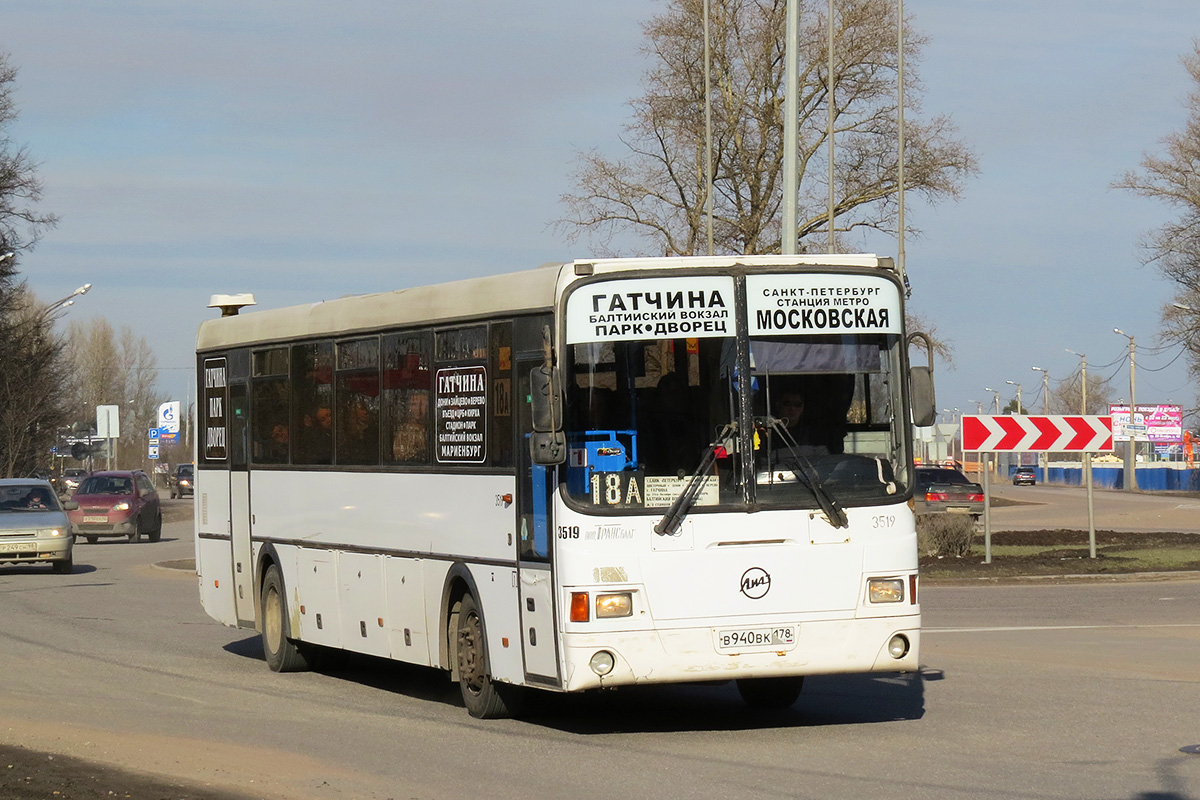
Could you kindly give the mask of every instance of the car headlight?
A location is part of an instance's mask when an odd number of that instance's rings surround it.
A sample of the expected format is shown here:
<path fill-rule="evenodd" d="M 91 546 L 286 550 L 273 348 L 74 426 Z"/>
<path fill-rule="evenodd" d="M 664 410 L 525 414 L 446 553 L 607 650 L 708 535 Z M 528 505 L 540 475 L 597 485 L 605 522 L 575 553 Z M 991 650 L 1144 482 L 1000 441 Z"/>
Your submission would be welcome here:
<path fill-rule="evenodd" d="M 868 580 L 868 602 L 873 603 L 893 603 L 902 602 L 904 598 L 904 580 L 900 578 L 893 578 L 883 579 L 873 578 Z"/>
<path fill-rule="evenodd" d="M 130 509 L 131 505 L 129 501 L 121 501 L 112 506 L 111 511 L 126 511 Z"/>
<path fill-rule="evenodd" d="M 59 528 L 52 528 L 50 529 L 41 529 L 37 531 L 38 538 L 57 537 L 67 535 L 67 529 Z"/>

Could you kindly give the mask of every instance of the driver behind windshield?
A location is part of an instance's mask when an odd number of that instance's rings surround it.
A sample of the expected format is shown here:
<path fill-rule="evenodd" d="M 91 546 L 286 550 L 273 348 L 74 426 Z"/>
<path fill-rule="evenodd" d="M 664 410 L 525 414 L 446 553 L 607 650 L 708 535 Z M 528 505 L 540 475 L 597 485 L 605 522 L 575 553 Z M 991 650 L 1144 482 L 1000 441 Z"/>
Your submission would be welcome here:
<path fill-rule="evenodd" d="M 843 453 L 846 430 L 846 414 L 850 403 L 852 386 L 846 379 L 853 376 L 829 375 L 825 376 L 789 376 L 776 378 L 770 383 L 771 413 L 780 423 L 786 434 L 781 433 L 773 443 L 776 448 L 784 447 L 793 448 L 797 455 L 826 455 Z"/>
<path fill-rule="evenodd" d="M 22 507 L 30 509 L 48 509 L 50 506 L 50 501 L 46 493 L 43 489 L 34 487 L 26 496 Z"/>

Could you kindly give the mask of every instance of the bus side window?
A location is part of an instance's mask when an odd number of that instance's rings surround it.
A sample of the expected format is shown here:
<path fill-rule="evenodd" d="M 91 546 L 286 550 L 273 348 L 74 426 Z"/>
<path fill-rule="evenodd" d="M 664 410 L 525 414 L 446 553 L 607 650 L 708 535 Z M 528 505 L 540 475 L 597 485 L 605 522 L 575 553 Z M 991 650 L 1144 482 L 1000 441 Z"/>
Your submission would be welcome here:
<path fill-rule="evenodd" d="M 292 395 L 296 417 L 294 429 L 296 433 L 293 449 L 293 464 L 333 464 L 333 342 L 315 343 L 292 345 L 291 353 Z"/>
<path fill-rule="evenodd" d="M 384 431 L 383 436 L 384 448 L 383 461 L 387 463 L 423 465 L 428 463 L 431 419 L 430 399 L 431 375 L 431 337 L 428 331 L 396 335 L 387 335 L 383 339 L 382 409 Z"/>

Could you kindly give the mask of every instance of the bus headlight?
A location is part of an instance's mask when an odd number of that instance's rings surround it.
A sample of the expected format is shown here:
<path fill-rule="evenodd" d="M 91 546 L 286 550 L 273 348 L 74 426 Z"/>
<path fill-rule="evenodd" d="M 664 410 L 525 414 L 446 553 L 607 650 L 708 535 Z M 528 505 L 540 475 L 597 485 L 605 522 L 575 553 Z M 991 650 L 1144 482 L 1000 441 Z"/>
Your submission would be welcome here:
<path fill-rule="evenodd" d="M 909 653 L 910 645 L 909 640 L 903 634 L 896 634 L 890 640 L 888 644 L 888 649 L 889 655 L 895 659 L 900 659 Z"/>
<path fill-rule="evenodd" d="M 904 580 L 900 578 L 891 578 L 885 579 L 873 578 L 868 580 L 868 602 L 873 603 L 891 603 L 902 602 L 904 598 Z"/>
<path fill-rule="evenodd" d="M 615 664 L 615 658 L 612 653 L 605 651 L 598 651 L 590 658 L 589 665 L 595 674 L 602 677 L 611 672 Z"/>
<path fill-rule="evenodd" d="M 627 617 L 632 616 L 632 593 L 627 592 L 623 593 L 601 594 L 596 595 L 596 619 Z"/>

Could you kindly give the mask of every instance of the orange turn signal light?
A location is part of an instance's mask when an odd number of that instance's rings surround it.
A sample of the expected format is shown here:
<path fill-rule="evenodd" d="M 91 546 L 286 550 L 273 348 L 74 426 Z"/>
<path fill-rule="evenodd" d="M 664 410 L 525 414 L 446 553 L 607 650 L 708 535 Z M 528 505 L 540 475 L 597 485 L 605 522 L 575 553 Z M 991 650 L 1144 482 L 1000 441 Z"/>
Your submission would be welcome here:
<path fill-rule="evenodd" d="M 570 606 L 570 621 L 575 622 L 590 622 L 589 595 L 587 592 L 572 592 Z"/>

